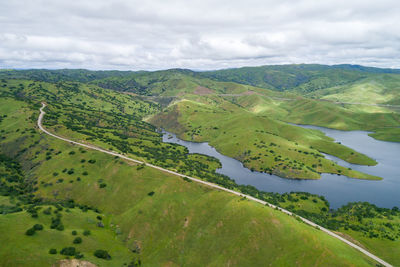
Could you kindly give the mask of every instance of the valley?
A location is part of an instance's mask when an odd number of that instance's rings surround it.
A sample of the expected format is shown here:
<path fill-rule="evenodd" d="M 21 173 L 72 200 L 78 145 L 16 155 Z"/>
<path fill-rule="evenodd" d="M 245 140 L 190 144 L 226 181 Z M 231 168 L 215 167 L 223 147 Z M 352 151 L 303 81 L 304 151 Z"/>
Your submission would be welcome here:
<path fill-rule="evenodd" d="M 83 259 L 102 266 L 205 265 L 261 265 L 267 257 L 272 265 L 299 265 L 374 266 L 374 260 L 320 230 L 323 226 L 382 259 L 384 265 L 399 265 L 400 215 L 396 191 L 399 187 L 396 177 L 396 154 L 399 140 L 400 115 L 397 110 L 399 81 L 396 73 L 382 73 L 374 69 L 350 69 L 338 66 L 289 65 L 277 67 L 261 67 L 242 76 L 240 69 L 202 73 L 179 69 L 151 72 L 134 72 L 67 70 L 28 70 L 0 72 L 0 150 L 2 158 L 0 231 L 7 233 L 8 247 L 22 247 L 18 252 L 0 248 L 1 264 L 39 266 L 48 265 L 67 257 Z M 331 134 L 333 129 L 370 132 L 350 139 Z M 391 153 L 383 158 L 376 151 L 383 149 L 374 143 L 388 143 Z M 46 134 L 35 125 L 44 102 L 43 129 L 54 136 Z M 24 233 L 37 224 L 42 225 L 42 230 L 33 230 L 31 236 Z M 335 191 L 348 195 L 339 201 L 332 197 Z M 297 215 L 322 227 L 309 227 Z M 362 99 L 354 95 L 360 88 L 366 88 Z M 301 127 L 292 124 L 308 124 L 331 128 Z M 367 198 L 374 193 L 382 195 L 386 200 Z M 50 238 L 54 241 L 42 247 L 34 246 Z M 216 148 L 210 154 L 203 141 Z M 162 128 L 176 135 L 161 134 Z M 293 216 L 282 213 L 280 209 L 288 210 Z M 274 205 L 261 205 L 251 199 Z M 358 102 L 366 105 L 353 105 L 346 102 Z M 258 77 L 259 70 L 267 75 Z"/>

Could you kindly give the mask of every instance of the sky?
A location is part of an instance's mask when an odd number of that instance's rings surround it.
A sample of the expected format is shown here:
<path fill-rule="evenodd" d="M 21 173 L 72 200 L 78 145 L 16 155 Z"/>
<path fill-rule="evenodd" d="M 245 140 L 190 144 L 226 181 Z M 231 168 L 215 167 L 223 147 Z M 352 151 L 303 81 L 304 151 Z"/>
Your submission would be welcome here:
<path fill-rule="evenodd" d="M 153 70 L 173 68 L 187 68 L 195 70 L 207 70 L 259 65 L 313 63 L 326 64 L 356 64 L 379 67 L 400 68 L 400 0 L 300 0 L 296 1 L 282 0 L 203 0 L 199 1 L 185 0 L 123 0 L 119 1 L 91 0 L 2 0 L 0 4 L 0 68 L 71 68 L 137 70 Z"/>

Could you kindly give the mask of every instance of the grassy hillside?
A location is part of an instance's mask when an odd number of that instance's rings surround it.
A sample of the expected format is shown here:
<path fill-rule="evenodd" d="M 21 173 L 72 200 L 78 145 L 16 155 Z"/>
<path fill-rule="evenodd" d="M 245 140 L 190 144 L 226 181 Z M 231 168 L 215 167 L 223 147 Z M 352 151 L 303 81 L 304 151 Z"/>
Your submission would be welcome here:
<path fill-rule="evenodd" d="M 145 100 L 158 103 L 160 107 L 165 107 L 173 101 L 182 98 L 186 94 L 232 96 L 232 103 L 237 97 L 250 95 L 267 96 L 273 100 L 273 105 L 264 99 L 255 108 L 255 103 L 250 101 L 260 102 L 256 99 L 244 100 L 255 112 L 281 120 L 303 124 L 310 124 L 332 128 L 348 130 L 353 129 L 379 131 L 380 134 L 372 135 L 388 141 L 400 141 L 400 137 L 393 128 L 399 127 L 400 75 L 398 70 L 370 68 L 360 66 L 346 65 L 329 66 L 323 65 L 282 65 L 242 68 L 198 73 L 188 70 L 176 69 L 152 72 L 91 71 L 83 70 L 45 70 L 1 71 L 0 77 L 18 79 L 32 79 L 40 81 L 65 84 L 65 81 L 76 82 L 83 82 L 92 90 L 99 87 L 123 92 L 127 94 L 140 95 Z M 390 106 L 373 106 L 377 104 Z"/>
<path fill-rule="evenodd" d="M 273 173 L 283 177 L 309 179 L 318 179 L 320 172 L 343 174 L 350 177 L 366 179 L 379 179 L 379 178 L 344 168 L 324 158 L 319 152 L 331 154 L 353 163 L 371 165 L 377 164 L 372 159 L 337 143 L 318 131 L 292 126 L 258 114 L 249 113 L 228 101 L 218 98 L 207 98 L 194 96 L 186 100 L 178 101 L 168 109 L 152 118 L 151 122 L 170 131 L 179 134 L 182 139 L 193 141 L 207 141 L 222 153 L 242 161 L 248 168 L 269 173 Z"/>
<path fill-rule="evenodd" d="M 323 198 L 306 193 L 278 194 L 262 192 L 250 186 L 239 186 L 227 177 L 214 173 L 219 164 L 218 160 L 203 155 L 189 154 L 183 146 L 161 143 L 161 137 L 154 127 L 142 120 L 160 112 L 163 108 L 149 97 L 117 92 L 99 87 L 95 78 L 90 84 L 73 81 L 48 82 L 4 79 L 0 81 L 0 154 L 21 165 L 20 171 L 1 168 L 0 197 L 1 231 L 7 231 L 10 245 L 0 250 L 7 265 L 18 265 L 41 266 L 65 257 L 59 251 L 70 244 L 80 251 L 71 257 L 80 257 L 103 266 L 113 266 L 140 260 L 144 266 L 175 265 L 266 265 L 318 265 L 359 266 L 374 264 L 354 250 L 293 218 L 271 209 L 143 166 L 136 166 L 116 158 L 80 148 L 39 133 L 35 126 L 41 101 L 48 102 L 44 124 L 49 130 L 63 136 L 123 153 L 135 158 L 200 178 L 282 206 L 333 230 L 340 231 L 391 263 L 400 264 L 396 256 L 400 234 L 398 209 L 382 209 L 363 204 L 358 208 L 329 211 L 329 204 Z M 369 158 L 336 143 L 319 132 L 290 125 L 280 121 L 287 117 L 291 120 L 319 120 L 323 123 L 344 123 L 343 127 L 363 127 L 363 121 L 382 128 L 383 139 L 397 135 L 396 128 L 384 128 L 394 126 L 398 121 L 397 114 L 388 114 L 386 107 L 376 107 L 366 110 L 347 105 L 341 107 L 325 101 L 315 101 L 250 86 L 204 79 L 193 74 L 185 74 L 184 78 L 158 80 L 148 93 L 173 96 L 174 104 L 152 119 L 155 123 L 172 129 L 188 140 L 213 140 L 228 154 L 239 150 L 238 158 L 251 167 L 273 172 L 283 176 L 289 174 L 317 178 L 320 171 L 331 171 L 361 178 L 375 178 L 334 165 L 320 156 L 320 150 L 356 163 L 375 164 Z M 51 217 L 58 216 L 53 212 L 60 207 L 64 230 L 51 229 Z M 97 258 L 93 252 L 98 249 L 107 250 L 113 258 L 109 261 Z M 45 227 L 28 238 L 23 232 L 38 223 Z M 9 252 L 12 247 L 21 247 L 32 256 L 23 258 L 18 251 Z M 82 239 L 82 244 L 71 244 L 73 228 Z M 48 238 L 55 238 L 45 246 L 35 246 L 36 242 L 43 242 Z M 185 83 L 181 88 L 173 88 L 173 80 Z M 83 230 L 90 228 L 93 235 L 83 237 Z M 54 207 L 51 215 L 41 214 L 50 206 Z M 48 254 L 51 247 L 57 248 L 57 254 Z M 14 225 L 22 235 L 13 235 Z M 160 94 L 163 84 L 170 86 Z M 174 70 L 177 76 L 183 75 L 181 71 Z M 325 116 L 333 114 L 327 121 Z M 98 226 L 100 220 L 105 227 Z M 96 244 L 108 244 L 101 247 Z"/>
<path fill-rule="evenodd" d="M 251 67 L 205 72 L 198 75 L 222 81 L 231 81 L 263 88 L 292 93 L 307 97 L 307 99 L 291 97 L 282 101 L 274 101 L 273 107 L 264 99 L 262 104 L 248 103 L 254 112 L 272 115 L 276 118 L 295 123 L 315 125 L 344 130 L 366 130 L 380 132 L 371 136 L 383 140 L 400 142 L 400 136 L 395 128 L 400 126 L 399 112 L 400 108 L 400 77 L 399 70 L 371 68 L 348 65 L 327 66 L 323 65 L 283 65 L 275 66 Z"/>
<path fill-rule="evenodd" d="M 39 133 L 35 128 L 36 111 L 25 103 L 2 97 L 1 113 L 4 118 L 0 125 L 2 131 L 1 151 L 21 162 L 24 179 L 20 185 L 32 185 L 19 197 L 14 197 L 15 205 L 22 207 L 23 211 L 2 215 L 1 230 L 7 232 L 8 246 L 1 246 L 2 261 L 9 266 L 17 265 L 42 266 L 63 257 L 58 251 L 73 242 L 72 231 L 76 230 L 83 242 L 74 246 L 84 254 L 83 258 L 103 266 L 114 266 L 132 259 L 140 258 L 143 265 L 208 265 L 212 266 L 231 265 L 263 265 L 266 261 L 272 265 L 302 265 L 363 266 L 374 265 L 371 261 L 341 242 L 282 213 L 226 193 L 215 190 L 145 167 L 132 166 L 126 162 L 98 152 L 81 150 L 72 145 Z M 61 211 L 64 230 L 48 229 L 50 222 L 48 215 L 42 213 L 48 206 L 39 203 L 58 202 L 72 198 L 82 209 L 71 208 Z M 28 216 L 23 199 L 26 193 L 32 197 L 30 207 L 37 209 L 37 217 Z M 107 250 L 113 258 L 109 261 L 96 258 L 90 253 L 98 248 Z M 41 224 L 45 227 L 29 237 L 23 234 L 33 224 Z M 91 211 L 85 211 L 88 207 L 101 211 L 104 228 L 92 223 L 98 221 L 97 215 Z M 84 229 L 91 230 L 91 235 L 87 237 L 81 234 Z M 58 253 L 54 255 L 47 252 L 51 248 L 56 248 Z M 31 257 L 22 257 L 28 253 Z"/>
<path fill-rule="evenodd" d="M 400 114 L 396 111 L 384 106 L 357 105 L 347 104 L 338 105 L 329 101 L 315 100 L 301 97 L 282 99 L 260 95 L 251 95 L 238 97 L 230 100 L 251 112 L 259 116 L 266 116 L 275 119 L 292 123 L 313 125 L 342 130 L 362 130 L 380 133 L 380 139 L 388 141 L 400 141 L 400 135 L 397 134 L 397 130 L 400 124 Z M 379 135 L 371 134 L 374 137 Z"/>
<path fill-rule="evenodd" d="M 344 86 L 337 86 L 321 90 L 308 94 L 308 96 L 335 101 L 342 102 L 372 104 L 398 103 L 400 98 L 400 75 L 396 74 L 383 74 L 379 75 L 375 75 Z"/>
<path fill-rule="evenodd" d="M 132 253 L 117 236 L 111 227 L 101 228 L 96 225 L 100 221 L 97 219 L 98 213 L 91 211 L 84 212 L 79 209 L 63 209 L 63 211 L 59 211 L 53 206 L 39 206 L 38 217 L 33 219 L 31 214 L 25 211 L 0 215 L 0 230 L 2 234 L 2 240 L 3 244 L 0 250 L 0 266 L 50 266 L 58 260 L 64 259 L 67 256 L 61 254 L 62 249 L 68 247 L 74 247 L 79 253 L 78 255 L 86 260 L 101 266 L 107 265 L 120 266 L 131 262 L 133 257 Z M 57 215 L 61 215 L 64 230 L 51 229 L 51 220 Z M 106 250 L 113 258 L 107 261 L 97 258 L 93 253 L 99 249 Z M 44 229 L 35 232 L 32 236 L 26 235 L 26 231 L 37 224 L 42 225 Z M 55 249 L 57 253 L 53 254 L 48 253 L 51 249 Z M 73 242 L 79 239 L 83 240 L 78 245 Z M 49 208 L 52 209 L 50 215 L 45 214 Z M 106 216 L 101 217 L 106 220 Z"/>
<path fill-rule="evenodd" d="M 298 89 L 303 92 L 310 92 L 324 88 L 330 87 L 355 81 L 364 77 L 368 75 L 367 74 L 357 70 L 344 70 L 340 68 L 323 65 L 311 64 L 300 64 L 298 65 L 278 65 L 272 66 L 250 67 L 212 71 L 201 73 L 202 76 L 224 81 L 231 81 L 239 83 L 251 85 L 264 88 L 282 91 Z"/>
<path fill-rule="evenodd" d="M 294 64 L 292 65 L 274 65 L 254 67 L 248 67 L 220 70 L 203 72 L 198 74 L 199 76 L 211 78 L 222 81 L 230 81 L 269 89 L 273 89 L 281 91 L 296 91 L 303 94 L 321 90 L 321 89 L 334 87 L 352 83 L 367 77 L 374 77 L 383 73 L 388 73 L 399 74 L 400 70 L 390 69 L 385 69 L 371 68 L 353 65 L 333 65 L 333 66 L 313 64 Z"/>

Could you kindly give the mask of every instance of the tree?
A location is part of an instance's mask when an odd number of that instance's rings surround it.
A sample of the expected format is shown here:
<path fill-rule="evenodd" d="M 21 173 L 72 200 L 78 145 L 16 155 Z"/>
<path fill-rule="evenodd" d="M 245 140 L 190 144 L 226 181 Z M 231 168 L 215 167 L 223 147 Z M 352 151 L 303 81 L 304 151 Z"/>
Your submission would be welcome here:
<path fill-rule="evenodd" d="M 76 247 L 67 247 L 63 248 L 60 252 L 60 254 L 68 256 L 74 256 L 77 252 L 75 248 Z"/>
<path fill-rule="evenodd" d="M 89 236 L 91 234 L 90 230 L 84 230 L 83 235 L 85 236 Z"/>
<path fill-rule="evenodd" d="M 43 225 L 40 224 L 36 224 L 33 226 L 34 230 L 43 230 Z"/>
<path fill-rule="evenodd" d="M 111 257 L 106 250 L 97 250 L 94 252 L 94 256 L 95 256 L 102 259 L 110 260 L 111 258 Z"/>
<path fill-rule="evenodd" d="M 35 234 L 35 229 L 33 228 L 31 228 L 27 230 L 25 234 L 29 236 L 31 236 Z"/>
<path fill-rule="evenodd" d="M 78 244 L 82 243 L 82 238 L 80 237 L 76 237 L 73 241 L 74 244 Z"/>

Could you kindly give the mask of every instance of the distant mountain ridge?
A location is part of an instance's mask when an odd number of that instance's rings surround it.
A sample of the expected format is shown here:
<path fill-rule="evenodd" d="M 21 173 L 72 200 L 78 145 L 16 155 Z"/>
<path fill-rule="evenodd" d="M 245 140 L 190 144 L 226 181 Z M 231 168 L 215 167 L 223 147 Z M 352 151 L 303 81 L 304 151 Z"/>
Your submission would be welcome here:
<path fill-rule="evenodd" d="M 254 67 L 246 67 L 199 72 L 186 69 L 172 69 L 156 71 L 96 71 L 81 69 L 69 69 L 51 70 L 41 69 L 19 70 L 0 70 L 0 79 L 24 79 L 54 83 L 64 81 L 91 83 L 107 89 L 112 89 L 118 91 L 130 92 L 141 95 L 168 95 L 179 93 L 179 90 L 192 90 L 196 87 L 209 85 L 211 80 L 215 82 L 230 82 L 283 92 L 291 92 L 305 96 L 319 92 L 323 89 L 351 86 L 359 82 L 363 83 L 366 78 L 371 81 L 376 78 L 382 81 L 382 75 L 388 75 L 390 79 L 400 77 L 400 69 L 377 68 L 346 64 L 336 65 L 304 64 L 294 64 L 292 65 L 269 65 Z M 392 91 L 397 88 L 397 84 L 390 84 L 388 88 Z"/>

